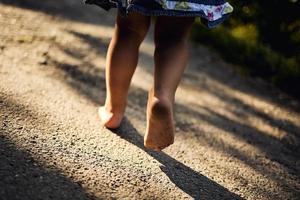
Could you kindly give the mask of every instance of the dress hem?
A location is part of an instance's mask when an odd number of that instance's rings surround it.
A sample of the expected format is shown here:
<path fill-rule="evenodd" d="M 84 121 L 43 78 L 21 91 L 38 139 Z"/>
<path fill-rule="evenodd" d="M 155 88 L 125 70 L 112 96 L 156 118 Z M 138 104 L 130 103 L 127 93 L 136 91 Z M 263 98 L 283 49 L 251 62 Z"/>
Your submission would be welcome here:
<path fill-rule="evenodd" d="M 117 8 L 122 17 L 126 17 L 130 12 L 137 12 L 143 15 L 150 16 L 163 16 L 186 17 L 200 17 L 202 24 L 209 28 L 213 28 L 225 21 L 232 13 L 232 7 L 229 4 L 229 8 L 231 8 L 231 11 L 225 13 L 220 15 L 217 19 L 212 19 L 213 12 L 205 13 L 209 11 L 203 9 L 201 10 L 179 10 L 162 8 L 161 5 L 153 6 L 152 8 L 148 9 L 142 5 L 140 5 L 132 1 L 132 3 L 125 4 L 123 5 L 121 0 L 83 0 L 87 4 L 95 4 L 107 11 L 113 8 Z M 205 3 L 215 4 L 218 3 L 224 4 L 227 3 L 226 0 L 200 0 L 201 4 L 205 5 Z M 192 3 L 199 3 L 199 0 L 187 0 Z M 167 0 L 170 2 L 174 2 L 179 0 Z M 154 2 L 158 4 L 158 0 Z"/>
<path fill-rule="evenodd" d="M 122 16 L 126 16 L 130 11 L 134 11 L 147 16 L 167 16 L 186 17 L 199 17 L 201 18 L 201 22 L 208 28 L 213 28 L 225 21 L 232 13 L 229 13 L 222 15 L 222 17 L 213 21 L 209 21 L 206 17 L 205 13 L 202 11 L 189 11 L 169 10 L 147 10 L 140 6 L 132 4 L 129 4 L 127 8 L 127 12 L 122 14 L 124 15 Z"/>

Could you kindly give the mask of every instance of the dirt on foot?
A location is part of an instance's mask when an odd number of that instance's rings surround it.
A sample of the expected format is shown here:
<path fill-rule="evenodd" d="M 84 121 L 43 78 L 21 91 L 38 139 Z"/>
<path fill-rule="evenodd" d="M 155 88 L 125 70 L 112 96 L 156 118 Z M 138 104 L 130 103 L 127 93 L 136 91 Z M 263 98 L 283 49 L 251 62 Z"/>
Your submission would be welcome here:
<path fill-rule="evenodd" d="M 94 6 L 87 6 L 76 0 L 45 0 L 41 1 L 27 0 L 0 0 L 0 191 L 0 200 L 59 199 L 217 199 L 298 199 L 300 194 L 299 167 L 300 108 L 299 103 L 259 79 L 252 79 L 239 76 L 235 71 L 235 67 L 223 61 L 219 55 L 205 47 L 190 45 L 190 57 L 189 64 L 176 95 L 176 103 L 174 108 L 175 132 L 175 143 L 159 153 L 146 149 L 143 145 L 143 136 L 146 125 L 146 114 L 147 92 L 151 87 L 153 80 L 153 36 L 151 31 L 141 47 L 140 61 L 131 85 L 125 118 L 118 129 L 110 130 L 104 128 L 99 124 L 98 107 L 104 103 L 105 91 L 105 53 L 113 31 L 115 11 L 106 12 Z"/>
<path fill-rule="evenodd" d="M 144 146 L 151 149 L 156 151 L 160 151 L 165 148 L 174 143 L 174 122 L 172 108 L 172 104 L 171 100 L 168 100 L 156 97 L 152 88 L 148 93 L 146 117 L 147 122 L 146 125 L 146 129 L 144 137 Z"/>

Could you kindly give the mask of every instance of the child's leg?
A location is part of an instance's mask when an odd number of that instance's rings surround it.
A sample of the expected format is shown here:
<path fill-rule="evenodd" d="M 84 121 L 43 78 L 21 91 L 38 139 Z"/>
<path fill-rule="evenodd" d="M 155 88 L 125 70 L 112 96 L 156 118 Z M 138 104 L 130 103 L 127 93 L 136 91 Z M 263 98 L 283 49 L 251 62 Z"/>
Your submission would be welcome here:
<path fill-rule="evenodd" d="M 106 96 L 105 105 L 99 108 L 99 115 L 103 125 L 109 128 L 117 128 L 120 124 L 124 114 L 127 100 L 127 95 L 131 80 L 138 61 L 138 51 L 140 45 L 148 31 L 150 23 L 150 18 L 136 13 L 132 13 L 127 17 L 122 17 L 118 14 L 116 21 L 114 34 L 110 43 L 107 54 L 106 61 Z"/>
<path fill-rule="evenodd" d="M 147 115 L 147 125 L 145 137 L 145 146 L 156 150 L 160 150 L 168 146 L 174 142 L 173 107 L 175 93 L 187 63 L 187 38 L 194 20 L 194 18 L 184 17 L 158 17 L 155 26 L 155 61 L 154 84 L 153 88 L 149 92 L 148 96 Z"/>

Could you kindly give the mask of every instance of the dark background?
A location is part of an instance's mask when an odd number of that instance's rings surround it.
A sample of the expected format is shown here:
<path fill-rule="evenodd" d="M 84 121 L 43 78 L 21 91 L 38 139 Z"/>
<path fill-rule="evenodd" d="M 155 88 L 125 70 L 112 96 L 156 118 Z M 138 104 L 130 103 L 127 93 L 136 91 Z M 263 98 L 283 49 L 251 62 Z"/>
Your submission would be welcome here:
<path fill-rule="evenodd" d="M 270 1 L 262 0 L 229 0 L 230 4 L 234 7 L 234 13 L 222 25 L 212 30 L 208 30 L 199 23 L 195 26 L 192 36 L 194 41 L 208 45 L 218 50 L 226 60 L 238 65 L 238 69 L 242 74 L 260 77 L 266 80 L 280 88 L 284 91 L 300 99 L 300 55 L 300 4 L 298 0 L 276 0 Z"/>

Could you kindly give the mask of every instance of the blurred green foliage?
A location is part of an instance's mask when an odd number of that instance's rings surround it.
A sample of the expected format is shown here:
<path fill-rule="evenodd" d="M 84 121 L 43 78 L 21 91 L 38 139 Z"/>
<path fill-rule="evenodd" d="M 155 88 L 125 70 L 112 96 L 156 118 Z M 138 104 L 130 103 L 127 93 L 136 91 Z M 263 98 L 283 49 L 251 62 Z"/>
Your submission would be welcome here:
<path fill-rule="evenodd" d="M 210 30 L 206 28 L 199 22 L 195 24 L 191 35 L 193 40 L 200 43 L 208 45 L 217 49 L 226 60 L 239 65 L 242 72 L 253 76 L 259 76 L 271 82 L 285 91 L 299 98 L 300 96 L 300 4 L 298 0 L 275 0 L 271 1 L 261 0 L 244 0 L 242 1 L 234 0 L 229 1 L 234 8 L 234 13 L 221 25 L 216 28 Z"/>

